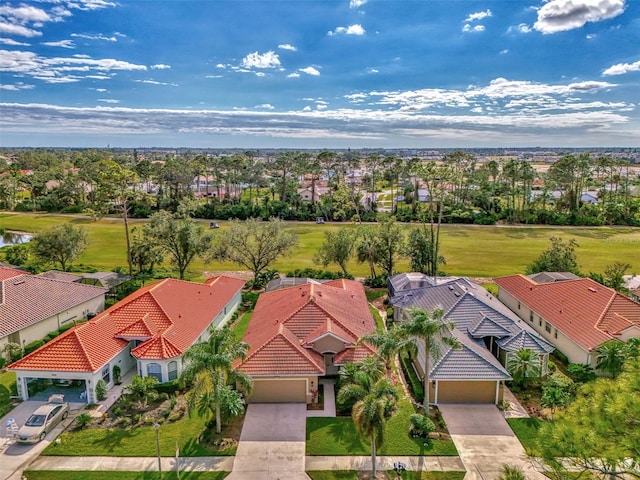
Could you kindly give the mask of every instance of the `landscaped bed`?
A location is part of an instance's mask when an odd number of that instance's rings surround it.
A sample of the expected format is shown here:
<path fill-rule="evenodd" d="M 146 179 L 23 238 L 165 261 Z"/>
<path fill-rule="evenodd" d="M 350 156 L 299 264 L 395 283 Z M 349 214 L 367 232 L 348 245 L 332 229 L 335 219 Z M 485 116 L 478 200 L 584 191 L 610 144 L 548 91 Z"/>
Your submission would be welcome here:
<path fill-rule="evenodd" d="M 312 480 L 357 480 L 371 477 L 370 472 L 359 472 L 351 470 L 345 471 L 308 471 L 307 473 Z M 467 472 L 424 472 L 404 471 L 399 477 L 404 480 L 462 480 Z M 398 478 L 398 474 L 393 471 L 387 471 L 385 472 L 379 472 L 386 474 L 386 478 L 390 480 L 394 480 Z"/>
<path fill-rule="evenodd" d="M 370 455 L 370 447 L 369 442 L 360 438 L 351 417 L 321 417 L 315 418 L 307 418 L 306 443 L 306 454 L 311 456 L 330 455 Z M 458 454 L 454 444 L 451 440 L 428 440 L 424 438 L 414 438 L 409 435 L 410 422 L 409 418 L 415 411 L 411 403 L 405 399 L 401 399 L 398 403 L 398 411 L 387 423 L 384 442 L 378 450 L 378 455 L 410 455 L 439 456 L 454 456 Z"/>
<path fill-rule="evenodd" d="M 27 470 L 23 474 L 27 480 L 60 480 L 61 476 L 66 480 L 158 480 L 158 473 L 154 471 L 129 472 L 125 471 L 45 471 Z M 221 480 L 228 476 L 230 472 L 190 472 L 180 472 L 180 480 Z M 162 480 L 177 480 L 176 472 L 163 472 Z"/>

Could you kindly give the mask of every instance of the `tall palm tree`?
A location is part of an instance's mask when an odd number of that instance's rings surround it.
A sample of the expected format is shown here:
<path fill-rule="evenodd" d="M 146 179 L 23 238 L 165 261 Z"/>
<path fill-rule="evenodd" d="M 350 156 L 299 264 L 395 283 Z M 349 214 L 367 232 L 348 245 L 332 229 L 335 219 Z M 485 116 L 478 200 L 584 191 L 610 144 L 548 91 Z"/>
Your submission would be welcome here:
<path fill-rule="evenodd" d="M 370 366 L 361 361 L 346 369 L 350 372 L 347 376 L 351 379 L 351 383 L 343 384 L 338 394 L 337 401 L 342 404 L 350 401 L 357 400 L 352 408 L 352 418 L 360 435 L 369 439 L 371 446 L 372 470 L 373 478 L 376 478 L 376 463 L 377 447 L 383 443 L 387 418 L 391 417 L 396 407 L 398 395 L 397 391 L 386 378 L 382 377 L 382 369 L 378 369 L 373 377 L 366 372 Z M 341 370 L 341 380 L 345 380 L 346 376 L 343 376 Z"/>
<path fill-rule="evenodd" d="M 359 341 L 360 343 L 365 342 L 376 348 L 377 355 L 384 363 L 388 379 L 391 379 L 393 361 L 398 353 L 412 348 L 415 344 L 412 339 L 408 336 L 404 330 L 395 326 L 388 330 L 382 329 L 378 329 L 371 333 L 362 336 Z"/>
<path fill-rule="evenodd" d="M 448 322 L 443 319 L 444 315 L 444 310 L 440 308 L 436 308 L 430 312 L 422 309 L 414 308 L 405 311 L 405 321 L 401 327 L 406 334 L 412 337 L 417 347 L 421 344 L 424 350 L 424 356 L 422 368 L 423 374 L 424 400 L 424 409 L 428 413 L 430 400 L 429 396 L 430 372 L 430 359 L 435 361 L 440 358 L 442 351 L 442 346 L 448 346 L 452 348 L 459 348 L 459 342 L 455 338 L 448 335 L 455 326 L 452 322 Z"/>
<path fill-rule="evenodd" d="M 512 376 L 515 383 L 520 384 L 525 387 L 529 378 L 541 376 L 541 369 L 540 358 L 535 352 L 529 349 L 524 348 L 519 350 L 514 354 L 509 355 L 506 362 L 507 369 Z"/>
<path fill-rule="evenodd" d="M 215 414 L 216 432 L 221 434 L 222 412 L 228 413 L 232 415 L 241 413 L 243 409 L 243 401 L 240 393 L 233 389 L 232 385 L 239 385 L 245 392 L 251 393 L 252 381 L 245 373 L 233 368 L 234 362 L 238 359 L 244 359 L 249 348 L 248 344 L 237 340 L 234 333 L 228 328 L 217 328 L 212 325 L 209 329 L 209 336 L 207 340 L 193 345 L 185 352 L 183 358 L 185 366 L 182 372 L 182 377 L 193 384 L 188 396 L 188 408 L 196 408 L 199 413 L 209 411 Z"/>
<path fill-rule="evenodd" d="M 597 358 L 596 369 L 609 373 L 613 377 L 617 377 L 621 372 L 629 350 L 625 344 L 616 340 L 612 340 L 600 345 L 597 349 L 598 356 Z"/>

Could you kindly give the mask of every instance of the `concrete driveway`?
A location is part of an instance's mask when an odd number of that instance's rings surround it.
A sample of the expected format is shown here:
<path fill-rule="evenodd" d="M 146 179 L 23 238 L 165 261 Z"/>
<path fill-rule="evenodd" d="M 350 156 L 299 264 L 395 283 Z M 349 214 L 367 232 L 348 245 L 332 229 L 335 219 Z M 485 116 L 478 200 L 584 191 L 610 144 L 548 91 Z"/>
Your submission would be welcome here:
<path fill-rule="evenodd" d="M 232 471 L 227 480 L 310 480 L 305 471 L 306 409 L 306 404 L 249 404 L 247 411 Z"/>
<path fill-rule="evenodd" d="M 467 472 L 464 480 L 493 480 L 499 477 L 501 468 L 505 464 L 522 467 L 525 472 L 526 478 L 532 480 L 546 480 L 545 476 L 535 470 L 524 449 L 501 413 L 494 404 L 445 404 L 438 405 Z"/>

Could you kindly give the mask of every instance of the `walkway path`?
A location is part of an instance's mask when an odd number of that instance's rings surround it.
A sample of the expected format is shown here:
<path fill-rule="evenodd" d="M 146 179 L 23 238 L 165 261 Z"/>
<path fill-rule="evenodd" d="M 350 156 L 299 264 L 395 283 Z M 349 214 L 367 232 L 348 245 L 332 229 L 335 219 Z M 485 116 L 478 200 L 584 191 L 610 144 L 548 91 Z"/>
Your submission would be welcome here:
<path fill-rule="evenodd" d="M 336 417 L 335 381 L 331 379 L 322 379 L 318 382 L 324 386 L 324 410 L 307 410 L 307 417 Z"/>

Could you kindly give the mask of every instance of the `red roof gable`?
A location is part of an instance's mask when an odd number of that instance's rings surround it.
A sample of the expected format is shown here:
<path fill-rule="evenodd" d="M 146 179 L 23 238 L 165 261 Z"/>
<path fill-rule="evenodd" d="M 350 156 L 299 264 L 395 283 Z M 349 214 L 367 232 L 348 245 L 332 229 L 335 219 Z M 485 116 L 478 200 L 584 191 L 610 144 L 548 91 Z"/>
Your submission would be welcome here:
<path fill-rule="evenodd" d="M 589 278 L 549 283 L 539 284 L 521 275 L 514 275 L 494 279 L 498 286 L 531 309 L 587 351 L 592 350 L 607 341 L 613 339 L 616 334 L 632 325 L 640 325 L 640 305 Z"/>
<path fill-rule="evenodd" d="M 178 356 L 191 346 L 208 326 L 242 288 L 245 281 L 228 277 L 217 277 L 202 284 L 172 279 L 166 279 L 154 284 L 143 287 L 89 321 L 74 328 L 11 365 L 12 369 L 23 370 L 40 369 L 63 371 L 95 371 L 125 348 L 128 342 L 120 337 L 153 336 L 139 345 L 131 352 L 135 357 L 160 360 Z"/>
<path fill-rule="evenodd" d="M 239 368 L 252 375 L 307 374 L 324 374 L 324 365 L 322 355 L 310 348 L 305 348 L 308 342 L 312 342 L 328 332 L 344 340 L 348 344 L 355 344 L 360 337 L 375 330 L 375 323 L 368 307 L 368 303 L 362 285 L 352 280 L 339 280 L 321 284 L 312 283 L 266 292 L 260 296 L 243 340 L 251 346 L 246 359 Z"/>
<path fill-rule="evenodd" d="M 27 273 L 27 272 L 16 269 L 9 267 L 0 266 L 0 281 L 15 277 L 19 275 L 23 275 Z"/>

